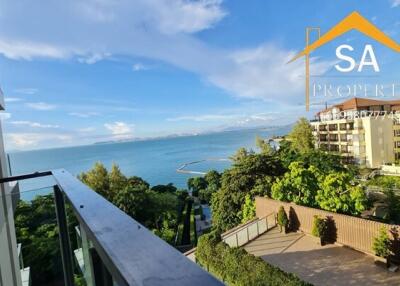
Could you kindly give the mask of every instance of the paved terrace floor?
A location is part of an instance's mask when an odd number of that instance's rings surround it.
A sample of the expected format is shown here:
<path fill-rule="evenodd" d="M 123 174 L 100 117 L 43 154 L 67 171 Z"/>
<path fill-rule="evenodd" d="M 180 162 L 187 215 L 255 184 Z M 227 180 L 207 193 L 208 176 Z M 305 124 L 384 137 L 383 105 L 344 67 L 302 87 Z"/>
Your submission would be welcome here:
<path fill-rule="evenodd" d="M 295 273 L 302 279 L 316 285 L 326 286 L 331 285 L 339 286 L 344 285 L 348 286 L 355 285 L 369 286 L 370 285 L 400 285 L 400 272 L 394 273 L 389 272 L 384 268 L 374 264 L 374 259 L 369 256 L 348 248 L 335 245 L 320 246 L 319 239 L 306 235 L 298 233 L 294 233 L 284 234 L 279 232 L 278 228 L 274 228 L 243 247 L 249 252 L 260 257 L 271 264 L 275 265 L 287 272 Z"/>

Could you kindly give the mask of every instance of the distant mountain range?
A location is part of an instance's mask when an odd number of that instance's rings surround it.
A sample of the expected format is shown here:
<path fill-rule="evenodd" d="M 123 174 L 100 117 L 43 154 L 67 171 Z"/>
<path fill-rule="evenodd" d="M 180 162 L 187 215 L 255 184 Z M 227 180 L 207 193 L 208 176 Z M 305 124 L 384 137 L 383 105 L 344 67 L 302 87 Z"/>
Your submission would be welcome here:
<path fill-rule="evenodd" d="M 142 141 L 155 140 L 175 138 L 181 137 L 194 136 L 204 135 L 217 133 L 228 132 L 242 131 L 249 130 L 267 130 L 288 129 L 288 133 L 294 124 L 288 124 L 286 125 L 266 126 L 250 127 L 236 127 L 238 126 L 225 127 L 218 130 L 207 131 L 201 132 L 187 133 L 171 134 L 163 136 L 145 137 L 137 137 L 126 139 L 114 140 L 100 141 L 93 143 L 94 145 L 107 144 L 119 143 L 130 142 Z"/>

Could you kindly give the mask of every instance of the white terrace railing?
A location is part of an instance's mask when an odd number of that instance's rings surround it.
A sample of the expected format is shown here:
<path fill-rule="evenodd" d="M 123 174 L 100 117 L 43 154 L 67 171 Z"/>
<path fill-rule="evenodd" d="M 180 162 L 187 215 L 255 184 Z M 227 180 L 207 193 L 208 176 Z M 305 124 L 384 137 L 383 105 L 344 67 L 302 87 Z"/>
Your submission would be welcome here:
<path fill-rule="evenodd" d="M 250 221 L 236 227 L 226 232 L 221 235 L 222 240 L 226 243 L 231 247 L 239 247 L 244 245 L 266 232 L 277 225 L 276 217 L 276 213 L 273 212 L 261 218 L 256 218 Z"/>

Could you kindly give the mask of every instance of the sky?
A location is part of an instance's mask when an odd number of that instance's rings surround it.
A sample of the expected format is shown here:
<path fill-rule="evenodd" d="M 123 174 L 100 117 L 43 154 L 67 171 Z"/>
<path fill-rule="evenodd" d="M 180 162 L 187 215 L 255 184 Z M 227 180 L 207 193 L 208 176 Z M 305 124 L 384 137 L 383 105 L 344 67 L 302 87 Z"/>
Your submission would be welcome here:
<path fill-rule="evenodd" d="M 332 99 L 314 99 L 309 113 L 305 112 L 304 87 L 304 58 L 288 64 L 289 60 L 305 47 L 305 27 L 320 27 L 322 34 L 352 12 L 357 11 L 396 41 L 400 42 L 400 0 L 351 1 L 347 0 L 332 1 L 264 0 L 91 0 L 61 1 L 1 0 L 0 8 L 0 85 L 5 97 L 6 109 L 1 115 L 6 150 L 24 150 L 88 144 L 101 141 L 133 139 L 224 130 L 228 128 L 282 125 L 291 123 L 301 116 L 310 117 Z M 320 83 L 322 75 L 336 75 L 333 66 L 338 62 L 334 49 L 341 44 L 351 44 L 354 48 L 354 58 L 360 58 L 365 43 L 373 44 L 381 70 L 379 77 L 371 77 L 371 81 L 388 84 L 399 78 L 400 55 L 368 39 L 356 31 L 352 31 L 311 54 L 311 72 Z M 346 82 L 355 81 L 347 77 Z"/>

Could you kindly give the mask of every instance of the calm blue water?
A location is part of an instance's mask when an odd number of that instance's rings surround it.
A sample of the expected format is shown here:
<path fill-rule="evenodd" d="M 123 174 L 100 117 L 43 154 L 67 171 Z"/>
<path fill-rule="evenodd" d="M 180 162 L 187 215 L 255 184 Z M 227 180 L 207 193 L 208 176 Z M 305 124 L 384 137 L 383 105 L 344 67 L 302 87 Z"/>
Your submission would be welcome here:
<path fill-rule="evenodd" d="M 114 161 L 121 169 L 124 174 L 128 176 L 134 175 L 142 177 L 152 185 L 172 183 L 180 188 L 185 188 L 187 179 L 193 175 L 177 173 L 176 169 L 184 163 L 210 158 L 228 158 L 240 147 L 255 148 L 255 139 L 256 135 L 266 138 L 276 135 L 282 135 L 288 133 L 288 128 L 278 128 L 280 129 L 267 130 L 263 129 L 234 131 L 192 136 L 143 141 L 74 147 L 31 151 L 10 153 L 11 174 L 15 175 L 37 171 L 64 168 L 74 175 L 90 169 L 96 161 L 101 161 L 108 169 Z M 21 183 L 22 199 L 31 200 L 35 195 L 50 192 L 46 189 L 37 192 L 25 192 L 30 189 L 43 187 L 53 184 L 49 179 L 35 180 Z M 230 166 L 230 162 L 223 162 L 209 161 L 189 166 L 190 170 L 201 171 L 207 171 L 211 169 L 221 171 Z"/>

